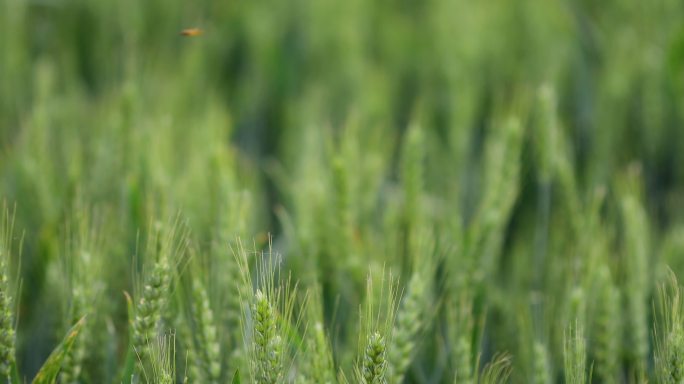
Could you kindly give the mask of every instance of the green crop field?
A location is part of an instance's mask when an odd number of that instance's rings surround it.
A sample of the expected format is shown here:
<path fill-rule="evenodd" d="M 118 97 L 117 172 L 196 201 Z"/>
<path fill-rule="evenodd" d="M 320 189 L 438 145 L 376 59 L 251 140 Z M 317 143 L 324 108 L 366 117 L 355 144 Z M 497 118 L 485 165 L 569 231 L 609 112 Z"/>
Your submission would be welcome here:
<path fill-rule="evenodd" d="M 678 0 L 187 0 L 0 0 L 0 383 L 293 383 L 297 384 L 684 383 L 684 211 L 684 3 Z"/>

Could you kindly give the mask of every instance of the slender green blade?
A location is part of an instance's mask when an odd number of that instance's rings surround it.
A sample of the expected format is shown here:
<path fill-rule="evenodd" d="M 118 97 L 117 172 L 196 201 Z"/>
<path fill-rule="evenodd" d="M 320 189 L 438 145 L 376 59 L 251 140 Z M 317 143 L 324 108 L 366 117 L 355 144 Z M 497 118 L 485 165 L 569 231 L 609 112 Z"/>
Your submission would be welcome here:
<path fill-rule="evenodd" d="M 123 366 L 120 368 L 119 377 L 122 382 L 128 382 L 132 376 L 136 359 L 136 355 L 131 343 L 130 343 L 125 357 Z M 133 300 L 130 294 L 124 291 L 123 293 L 126 299 L 129 321 L 129 329 L 132 329 L 132 327 L 134 316 L 134 307 Z"/>
<path fill-rule="evenodd" d="M 43 365 L 32 382 L 34 384 L 49 384 L 54 383 L 61 368 L 62 362 L 68 352 L 73 345 L 81 330 L 85 322 L 85 315 L 69 330 L 62 341 L 53 351 Z"/>

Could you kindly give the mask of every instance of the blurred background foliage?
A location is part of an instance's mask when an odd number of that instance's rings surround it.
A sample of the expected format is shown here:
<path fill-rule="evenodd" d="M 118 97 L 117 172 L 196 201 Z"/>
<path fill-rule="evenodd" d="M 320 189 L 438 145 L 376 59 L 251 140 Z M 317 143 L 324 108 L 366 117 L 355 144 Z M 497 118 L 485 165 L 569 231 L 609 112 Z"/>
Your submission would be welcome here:
<path fill-rule="evenodd" d="M 269 232 L 287 267 L 304 285 L 321 283 L 326 323 L 336 334 L 334 342 L 340 364 L 352 360 L 355 324 L 368 270 L 393 269 L 404 284 L 426 252 L 442 255 L 435 282 L 446 303 L 465 291 L 473 298 L 473 318 L 486 317 L 481 343 L 484 362 L 497 350 L 514 355 L 514 382 L 530 382 L 536 343 L 549 350 L 553 379 L 562 377 L 563 327 L 585 306 L 591 357 L 602 359 L 594 324 L 604 307 L 598 293 L 615 286 L 624 301 L 616 309 L 653 323 L 651 302 L 665 263 L 683 277 L 684 227 L 684 5 L 680 1 L 488 0 L 394 0 L 172 1 L 0 0 L 0 195 L 17 210 L 15 226 L 23 236 L 21 275 L 23 283 L 18 308 L 18 364 L 31 377 L 61 336 L 72 277 L 59 272 L 68 253 L 69 224 L 82 215 L 92 216 L 102 241 L 97 247 L 105 266 L 89 272 L 104 283 L 101 343 L 88 374 L 94 382 L 113 379 L 124 348 L 127 315 L 122 290 L 131 291 L 133 263 L 149 227 L 179 211 L 186 220 L 199 253 L 230 252 L 225 244 L 240 236 L 263 248 Z M 445 304 L 436 317 L 407 378 L 411 382 L 448 382 L 452 365 L 446 325 L 452 320 Z M 621 380 L 628 380 L 637 367 L 630 354 L 633 344 L 617 343 Z M 200 27 L 205 33 L 192 39 L 178 35 L 187 27 Z M 434 241 L 429 251 L 419 239 L 424 231 Z M 651 330 L 641 357 L 652 356 Z M 211 291 L 221 297 L 220 275 Z"/>

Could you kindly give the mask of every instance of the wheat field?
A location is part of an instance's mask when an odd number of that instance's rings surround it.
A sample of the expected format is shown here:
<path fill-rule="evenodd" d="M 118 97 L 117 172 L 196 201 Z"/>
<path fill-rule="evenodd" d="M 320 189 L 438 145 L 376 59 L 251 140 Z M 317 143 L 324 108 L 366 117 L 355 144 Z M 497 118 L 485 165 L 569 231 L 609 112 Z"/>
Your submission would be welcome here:
<path fill-rule="evenodd" d="M 495 0 L 225 0 L 187 1 L 171 0 L 0 0 L 0 383 L 293 383 L 297 384 L 684 383 L 684 156 L 684 5 L 681 1 Z"/>

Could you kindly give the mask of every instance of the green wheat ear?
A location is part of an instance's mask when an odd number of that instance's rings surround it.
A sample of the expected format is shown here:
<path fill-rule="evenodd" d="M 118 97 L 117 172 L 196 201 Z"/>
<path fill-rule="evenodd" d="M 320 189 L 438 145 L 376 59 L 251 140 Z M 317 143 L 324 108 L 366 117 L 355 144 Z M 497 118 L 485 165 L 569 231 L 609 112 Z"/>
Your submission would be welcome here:
<path fill-rule="evenodd" d="M 570 325 L 564 334 L 564 345 L 563 352 L 564 372 L 565 382 L 568 384 L 585 384 L 587 381 L 587 342 L 581 326 L 579 322 L 575 322 L 575 324 Z"/>
<path fill-rule="evenodd" d="M 178 284 L 177 304 L 185 316 L 178 316 L 177 327 L 180 331 L 186 351 L 186 369 L 192 382 L 216 383 L 221 381 L 222 363 L 220 338 L 210 298 L 206 288 L 205 282 L 210 275 L 193 254 L 193 260 L 191 273 L 186 275 L 187 279 L 183 279 L 183 284 Z"/>
<path fill-rule="evenodd" d="M 223 290 L 223 296 L 219 307 L 216 313 L 222 336 L 221 351 L 227 354 L 226 360 L 229 373 L 239 369 L 243 372 L 248 372 L 245 362 L 245 355 L 244 350 L 245 342 L 243 338 L 242 319 L 244 313 L 242 300 L 248 297 L 251 286 L 245 285 L 243 280 L 236 249 L 231 244 L 226 235 L 219 238 L 219 242 L 215 243 L 210 254 L 213 261 L 218 261 L 219 272 L 217 276 L 217 286 Z"/>
<path fill-rule="evenodd" d="M 472 300 L 469 293 L 462 295 L 459 299 L 453 298 L 448 302 L 446 310 L 448 318 L 452 324 L 449 330 L 448 339 L 452 346 L 452 353 L 451 360 L 454 367 L 454 384 L 472 384 L 476 382 L 477 378 L 477 362 L 474 358 L 476 351 L 473 351 L 474 325 L 475 325 Z"/>
<path fill-rule="evenodd" d="M 421 332 L 425 328 L 430 307 L 429 283 L 431 279 L 428 273 L 415 272 L 408 285 L 408 290 L 397 312 L 388 354 L 390 383 L 398 383 L 402 382 L 406 371 L 410 364 L 415 352 Z"/>
<path fill-rule="evenodd" d="M 176 319 L 177 328 L 180 333 L 181 339 L 185 352 L 184 359 L 185 365 L 184 382 L 206 382 L 207 380 L 203 369 L 204 364 L 202 360 L 201 355 L 196 349 L 195 344 L 194 332 L 190 324 L 182 318 Z"/>
<path fill-rule="evenodd" d="M 367 280 L 365 309 L 362 313 L 362 325 L 360 334 L 359 347 L 361 348 L 356 369 L 357 380 L 364 384 L 384 384 L 389 382 L 388 346 L 392 343 L 393 332 L 397 308 L 397 282 L 391 274 L 386 275 L 383 270 L 380 282 L 381 286 L 378 293 L 374 289 L 373 274 L 369 274 Z"/>
<path fill-rule="evenodd" d="M 104 284 L 102 284 L 104 255 L 102 251 L 106 243 L 106 239 L 102 236 L 104 223 L 99 215 L 81 204 L 77 204 L 74 210 L 74 219 L 67 228 L 66 233 L 67 242 L 64 254 L 64 269 L 63 276 L 67 276 L 70 294 L 66 310 L 66 324 L 74 324 L 85 315 L 87 316 L 79 336 L 64 357 L 59 376 L 59 380 L 62 384 L 83 382 L 86 375 L 88 352 L 98 334 L 94 328 L 98 317 L 102 312 L 96 308 L 96 302 L 104 289 Z"/>
<path fill-rule="evenodd" d="M 478 375 L 477 382 L 483 384 L 502 384 L 507 382 L 509 377 L 511 374 L 511 357 L 506 354 L 498 354 L 493 357 L 492 361 L 485 365 L 481 373 Z"/>
<path fill-rule="evenodd" d="M 249 344 L 244 348 L 249 352 L 251 376 L 254 382 L 260 384 L 273 384 L 282 382 L 286 376 L 292 360 L 288 353 L 290 348 L 298 346 L 299 341 L 293 340 L 293 335 L 299 325 L 298 320 L 293 322 L 293 313 L 296 295 L 296 284 L 292 290 L 289 278 L 278 281 L 280 270 L 280 257 L 269 250 L 256 259 L 256 287 L 254 291 L 244 292 L 246 297 L 241 297 L 245 313 L 243 324 L 244 340 Z M 241 272 L 241 284 L 247 287 L 254 287 L 249 269 L 249 254 L 239 242 L 236 256 Z"/>
<path fill-rule="evenodd" d="M 320 287 L 316 286 L 308 292 L 309 294 L 306 322 L 307 322 L 307 329 L 304 353 L 300 355 L 301 365 L 301 372 L 298 378 L 298 383 L 304 384 L 335 383 L 335 367 L 332 352 L 332 347 L 325 328 L 323 318 L 323 301 Z"/>
<path fill-rule="evenodd" d="M 12 255 L 11 248 L 14 218 L 14 213 L 10 213 L 5 204 L 2 211 L 2 217 L 0 217 L 0 375 L 10 381 L 16 367 L 15 353 L 16 337 L 16 333 L 14 321 L 14 299 L 16 291 L 11 281 L 9 270 L 11 263 Z"/>
<path fill-rule="evenodd" d="M 533 346 L 533 356 L 534 374 L 533 376 L 535 384 L 551 384 L 551 375 L 550 358 L 546 346 L 540 342 L 536 341 Z"/>
<path fill-rule="evenodd" d="M 625 348 L 628 357 L 638 376 L 643 376 L 646 372 L 646 365 L 648 357 L 649 344 L 648 307 L 648 299 L 650 295 L 650 271 L 648 258 L 650 249 L 648 230 L 648 218 L 641 205 L 634 195 L 629 194 L 621 200 L 621 207 L 625 233 L 624 239 L 625 245 L 625 280 L 624 287 L 625 309 L 625 336 L 629 347 Z"/>
<path fill-rule="evenodd" d="M 214 318 L 214 313 L 211 306 L 208 294 L 200 280 L 196 278 L 192 284 L 192 293 L 194 306 L 193 311 L 195 317 L 195 321 L 199 328 L 199 337 L 200 341 L 199 345 L 205 360 L 204 364 L 209 383 L 215 383 L 220 380 L 221 372 L 221 367 L 220 346 Z"/>
<path fill-rule="evenodd" d="M 374 332 L 368 337 L 365 350 L 363 356 L 361 371 L 362 384 L 384 384 L 388 382 L 386 376 L 387 369 L 386 350 L 386 345 L 385 338 L 377 332 Z"/>
<path fill-rule="evenodd" d="M 147 360 L 149 352 L 149 342 L 155 340 L 162 316 L 163 309 L 166 302 L 171 279 L 171 272 L 169 264 L 165 256 L 154 265 L 151 274 L 146 277 L 143 286 L 143 290 L 135 308 L 136 312 L 132 326 L 133 334 L 133 347 L 139 357 L 137 366 L 139 371 L 143 370 L 143 366 Z"/>
<path fill-rule="evenodd" d="M 177 223 L 167 231 L 162 228 L 157 228 L 148 246 L 148 256 L 156 258 L 150 272 L 143 277 L 142 287 L 137 294 L 137 301 L 134 309 L 135 313 L 132 322 L 132 347 L 137 356 L 136 371 L 139 377 L 148 361 L 150 343 L 155 340 L 160 330 L 162 317 L 170 296 L 170 288 L 176 266 L 184 255 L 187 244 L 184 231 L 178 232 L 179 228 Z"/>
<path fill-rule="evenodd" d="M 470 341 L 468 339 L 468 335 L 462 335 L 457 338 L 456 343 L 453 347 L 453 351 L 455 364 L 455 369 L 454 384 L 469 384 L 473 383 L 472 353 L 472 349 Z"/>
<path fill-rule="evenodd" d="M 283 377 L 282 362 L 283 339 L 276 332 L 276 314 L 268 298 L 260 289 L 255 294 L 253 307 L 254 321 L 254 345 L 256 361 L 256 383 L 273 384 L 278 382 Z"/>
<path fill-rule="evenodd" d="M 605 383 L 616 383 L 619 366 L 620 340 L 621 331 L 621 323 L 619 319 L 619 311 L 620 293 L 618 289 L 614 284 L 609 269 L 606 265 L 600 265 L 598 273 L 597 312 L 595 316 L 593 334 L 594 350 L 594 354 L 596 358 L 596 368 L 599 378 Z"/>
<path fill-rule="evenodd" d="M 81 331 L 81 335 L 75 341 L 64 357 L 59 376 L 60 382 L 65 384 L 74 383 L 78 383 L 82 374 L 83 367 L 87 352 L 88 342 L 88 338 L 87 331 L 88 321 L 84 320 L 85 324 Z M 75 289 L 72 295 L 73 299 L 72 315 L 75 316 L 79 313 L 86 313 L 83 309 L 87 304 L 84 297 L 84 292 Z"/>
<path fill-rule="evenodd" d="M 660 316 L 654 330 L 655 348 L 655 368 L 658 382 L 668 384 L 681 383 L 684 379 L 684 297 L 680 286 L 674 273 L 669 269 L 667 279 L 660 287 L 658 296 L 659 312 Z"/>
<path fill-rule="evenodd" d="M 148 343 L 147 350 L 149 351 L 150 365 L 151 369 L 149 374 L 146 372 L 143 373 L 147 383 L 164 384 L 172 384 L 176 383 L 176 363 L 175 334 L 170 333 L 157 336 Z"/>

